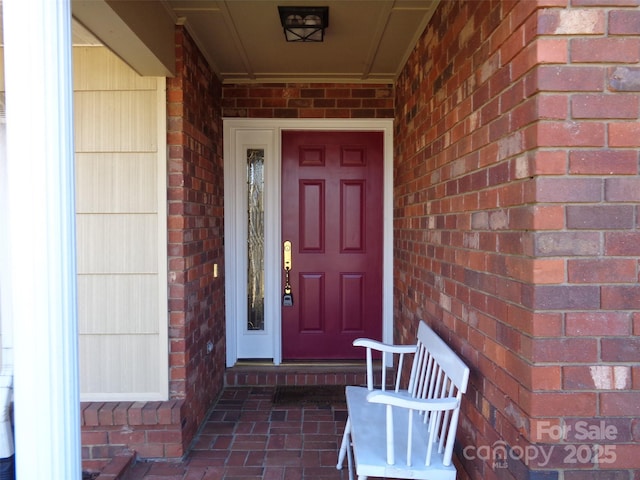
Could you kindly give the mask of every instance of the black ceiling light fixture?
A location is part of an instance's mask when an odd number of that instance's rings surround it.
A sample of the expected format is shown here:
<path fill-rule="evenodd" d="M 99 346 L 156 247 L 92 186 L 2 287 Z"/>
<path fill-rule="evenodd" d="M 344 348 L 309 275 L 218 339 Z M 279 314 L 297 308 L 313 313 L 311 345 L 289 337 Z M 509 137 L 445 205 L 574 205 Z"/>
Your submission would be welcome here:
<path fill-rule="evenodd" d="M 284 31 L 285 37 L 288 42 L 322 42 L 324 37 L 324 30 L 328 25 L 328 7 L 286 6 L 278 6 L 279 14 Z"/>

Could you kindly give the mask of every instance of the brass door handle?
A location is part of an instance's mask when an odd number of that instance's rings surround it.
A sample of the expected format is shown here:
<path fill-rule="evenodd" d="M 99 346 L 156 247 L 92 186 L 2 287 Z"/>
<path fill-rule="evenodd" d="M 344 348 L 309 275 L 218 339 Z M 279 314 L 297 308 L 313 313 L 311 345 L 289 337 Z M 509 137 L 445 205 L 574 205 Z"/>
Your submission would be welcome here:
<path fill-rule="evenodd" d="M 293 297 L 291 289 L 290 280 L 290 273 L 292 266 L 292 246 L 290 241 L 285 241 L 283 245 L 283 266 L 285 273 L 285 281 L 283 299 L 283 306 L 288 307 L 293 307 Z"/>
<path fill-rule="evenodd" d="M 287 241 L 284 242 L 283 247 L 283 267 L 285 271 L 290 271 L 292 268 L 292 246 L 291 242 L 287 240 Z"/>

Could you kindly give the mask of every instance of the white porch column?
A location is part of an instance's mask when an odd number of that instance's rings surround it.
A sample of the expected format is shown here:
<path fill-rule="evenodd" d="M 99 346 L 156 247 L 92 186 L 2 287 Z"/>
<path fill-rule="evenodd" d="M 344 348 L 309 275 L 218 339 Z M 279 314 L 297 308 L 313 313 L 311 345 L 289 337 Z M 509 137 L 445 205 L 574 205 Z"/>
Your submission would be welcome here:
<path fill-rule="evenodd" d="M 17 479 L 81 479 L 80 415 L 79 408 L 76 285 L 72 99 L 71 7 L 68 0 L 3 0 L 8 156 L 8 218 L 10 258 L 9 293 L 12 297 L 12 319 L 14 330 L 14 380 Z"/>

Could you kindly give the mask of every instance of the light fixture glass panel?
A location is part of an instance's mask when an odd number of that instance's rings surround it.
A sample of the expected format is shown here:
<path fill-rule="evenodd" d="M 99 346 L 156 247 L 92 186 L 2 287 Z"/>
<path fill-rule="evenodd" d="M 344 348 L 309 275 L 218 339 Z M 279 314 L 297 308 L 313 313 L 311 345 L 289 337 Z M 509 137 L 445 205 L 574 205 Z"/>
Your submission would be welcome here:
<path fill-rule="evenodd" d="M 304 25 L 313 25 L 311 26 L 321 25 L 321 19 L 319 16 L 315 15 L 309 15 L 304 18 Z"/>
<path fill-rule="evenodd" d="M 247 329 L 251 331 L 260 331 L 265 329 L 264 306 L 264 149 L 247 149 L 247 181 L 248 203 L 248 280 L 247 285 L 248 307 Z"/>
<path fill-rule="evenodd" d="M 285 31 L 286 36 L 286 40 L 294 42 L 299 41 L 310 41 L 319 42 L 323 41 L 323 32 L 321 28 L 290 28 Z"/>
<path fill-rule="evenodd" d="M 286 40 L 290 42 L 322 42 L 324 37 L 324 29 L 328 27 L 328 7 L 300 7 L 278 6 L 281 23 L 284 29 Z"/>

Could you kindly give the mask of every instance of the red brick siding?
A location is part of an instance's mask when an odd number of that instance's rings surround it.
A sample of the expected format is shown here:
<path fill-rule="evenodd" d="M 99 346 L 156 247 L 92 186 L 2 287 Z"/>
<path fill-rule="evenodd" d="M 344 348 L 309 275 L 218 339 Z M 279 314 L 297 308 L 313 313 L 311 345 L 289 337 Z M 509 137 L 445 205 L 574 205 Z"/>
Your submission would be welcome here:
<path fill-rule="evenodd" d="M 340 84 L 326 83 L 320 84 L 298 83 L 277 84 L 223 85 L 223 116 L 228 117 L 257 118 L 393 118 L 394 114 L 393 86 L 385 84 Z"/>
<path fill-rule="evenodd" d="M 168 79 L 168 142 L 169 154 L 168 177 L 168 226 L 170 341 L 170 398 L 184 398 L 186 415 L 182 441 L 185 449 L 223 386 L 225 358 L 224 308 L 223 193 L 224 186 L 222 149 L 221 84 L 184 28 L 177 27 L 176 77 Z M 213 353 L 207 354 L 207 342 L 214 345 Z M 217 262 L 219 277 L 213 278 L 214 266 Z"/>
<path fill-rule="evenodd" d="M 565 105 L 564 114 L 552 119 L 540 118 L 536 145 L 553 149 L 563 161 L 563 168 L 537 180 L 543 191 L 538 190 L 537 201 L 563 207 L 565 223 L 563 227 L 535 234 L 533 243 L 536 256 L 559 257 L 564 261 L 564 280 L 548 286 L 535 286 L 529 307 L 559 310 L 564 336 L 554 340 L 539 338 L 532 340 L 531 361 L 556 363 L 561 369 L 563 395 L 545 392 L 533 385 L 534 392 L 523 407 L 539 422 L 563 420 L 569 428 L 565 441 L 576 442 L 576 423 L 581 422 L 596 423 L 601 420 L 616 431 L 607 440 L 592 443 L 610 444 L 617 461 L 596 466 L 598 470 L 638 468 L 640 450 L 635 423 L 640 411 L 638 385 L 633 382 L 640 356 L 638 332 L 633 332 L 633 322 L 640 307 L 639 266 L 637 253 L 627 247 L 638 237 L 638 177 L 639 120 L 640 116 L 639 91 L 640 43 L 637 4 L 624 1 L 584 2 L 570 9 L 546 8 L 538 11 L 538 30 L 541 35 L 565 35 L 569 43 L 568 61 L 549 73 L 546 66 L 539 66 L 529 75 L 531 92 L 539 96 L 557 98 Z M 562 458 L 548 467 L 569 469 L 594 467 L 590 462 L 568 466 Z M 630 478 L 631 472 L 619 472 L 620 478 Z M 565 402 L 574 408 L 560 407 L 556 401 Z M 577 79 L 581 72 L 587 75 L 581 80 Z"/>
<path fill-rule="evenodd" d="M 91 402 L 82 404 L 81 411 L 83 469 L 89 471 L 99 471 L 115 456 L 124 450 L 133 450 L 140 458 L 181 457 L 184 452 L 181 422 L 186 416 L 184 409 L 184 400 L 172 400 L 167 402 Z"/>
<path fill-rule="evenodd" d="M 253 366 L 251 367 L 234 367 L 227 370 L 225 376 L 225 385 L 230 387 L 241 386 L 289 385 L 356 385 L 366 383 L 366 373 L 361 368 L 357 367 L 350 369 L 335 368 L 333 372 L 311 372 L 298 369 L 294 367 L 280 367 L 277 371 L 271 368 L 263 369 Z M 381 373 L 375 372 L 376 378 L 380 377 Z"/>
<path fill-rule="evenodd" d="M 412 339 L 419 319 L 426 319 L 467 361 L 472 369 L 471 386 L 464 403 L 460 432 L 461 446 L 490 447 L 499 439 L 514 449 L 548 441 L 556 450 L 551 462 L 510 460 L 508 471 L 495 468 L 492 461 L 459 457 L 468 478 L 529 478 L 539 470 L 549 477 L 597 478 L 598 472 L 581 477 L 573 470 L 594 468 L 602 474 L 631 480 L 633 462 L 640 454 L 633 422 L 638 415 L 638 312 L 640 308 L 639 267 L 638 176 L 640 61 L 636 1 L 560 0 L 534 2 L 442 1 L 396 84 L 394 228 L 395 237 L 394 332 L 397 342 Z M 617 428 L 616 439 L 610 440 L 618 459 L 612 463 L 570 463 L 564 459 L 570 451 L 553 439 L 539 437 L 548 425 L 573 425 L 580 420 L 594 423 L 593 416 Z"/>

